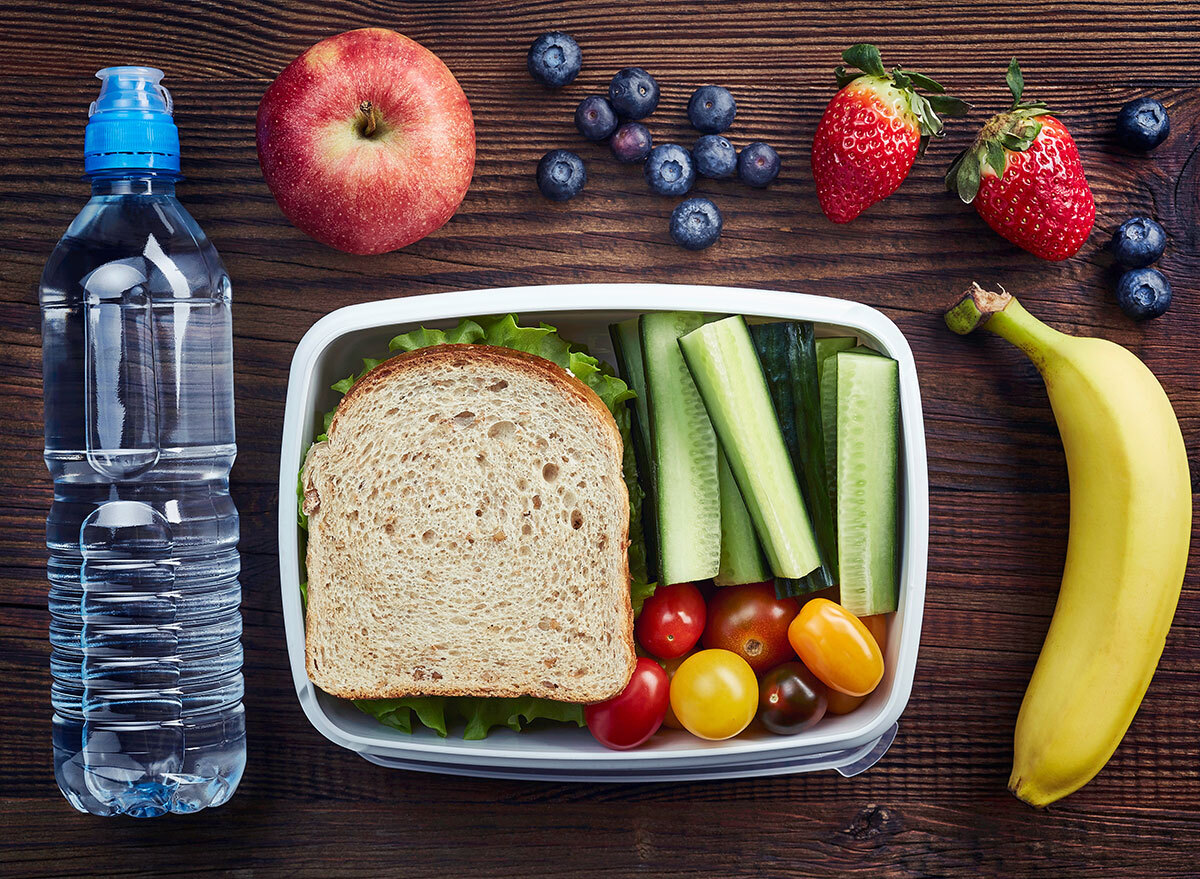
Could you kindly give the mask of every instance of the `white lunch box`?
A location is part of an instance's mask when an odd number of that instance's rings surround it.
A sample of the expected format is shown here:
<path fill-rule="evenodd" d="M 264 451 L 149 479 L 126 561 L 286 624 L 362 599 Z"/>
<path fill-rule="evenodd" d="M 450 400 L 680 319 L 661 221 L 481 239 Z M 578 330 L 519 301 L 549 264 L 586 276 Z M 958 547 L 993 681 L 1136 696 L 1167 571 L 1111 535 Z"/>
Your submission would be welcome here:
<path fill-rule="evenodd" d="M 289 378 L 280 463 L 279 546 L 282 598 L 289 659 L 299 702 L 312 724 L 331 741 L 381 765 L 456 775 L 564 781 L 655 781 L 735 778 L 834 769 L 849 777 L 870 768 L 890 746 L 910 694 L 918 651 L 925 590 L 928 543 L 928 476 L 921 404 L 914 360 L 906 340 L 892 321 L 869 306 L 842 300 L 793 293 L 721 287 L 651 284 L 584 284 L 495 289 L 415 296 L 344 307 L 317 321 L 298 344 Z M 320 418 L 338 402 L 329 385 L 360 368 L 362 358 L 385 356 L 390 338 L 420 326 L 448 328 L 464 317 L 514 312 L 525 322 L 545 322 L 557 327 L 565 339 L 587 346 L 593 354 L 612 362 L 608 325 L 643 312 L 680 310 L 815 322 L 818 336 L 851 335 L 899 361 L 901 421 L 900 603 L 888 629 L 883 682 L 863 705 L 846 716 L 827 716 L 810 730 L 789 737 L 749 731 L 724 742 L 705 742 L 685 732 L 665 729 L 633 751 L 611 751 L 598 744 L 586 730 L 562 725 L 518 733 L 498 728 L 482 741 L 463 741 L 453 728 L 447 739 L 423 728 L 409 735 L 384 726 L 346 701 L 324 694 L 309 681 L 305 667 L 304 621 L 298 585 L 301 578 L 296 483 L 304 452 L 320 427 Z"/>

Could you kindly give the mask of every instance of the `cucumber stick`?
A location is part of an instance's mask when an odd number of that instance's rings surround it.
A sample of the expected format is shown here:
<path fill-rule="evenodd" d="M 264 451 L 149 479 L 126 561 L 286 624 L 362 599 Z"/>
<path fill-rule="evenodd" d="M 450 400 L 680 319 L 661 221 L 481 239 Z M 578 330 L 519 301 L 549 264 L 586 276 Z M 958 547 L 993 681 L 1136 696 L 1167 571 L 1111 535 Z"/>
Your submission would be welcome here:
<path fill-rule="evenodd" d="M 712 578 L 719 573 L 721 544 L 720 501 L 717 440 L 703 402 L 680 349 L 679 338 L 703 325 L 705 318 L 698 313 L 646 313 L 638 321 L 646 384 L 653 481 L 658 531 L 659 580 L 666 584 Z"/>
<path fill-rule="evenodd" d="M 838 337 L 816 340 L 820 394 L 820 413 L 826 469 L 826 480 L 830 497 L 830 506 L 836 525 L 837 511 L 836 484 L 837 475 L 836 468 L 837 449 L 836 438 L 837 386 L 837 370 L 825 368 L 836 362 L 833 358 L 843 351 L 882 357 L 881 353 L 862 345 L 855 345 L 855 339 Z M 822 342 L 827 343 L 822 354 Z"/>
<path fill-rule="evenodd" d="M 631 438 L 638 476 L 644 495 L 641 512 L 641 524 L 646 551 L 647 576 L 652 582 L 658 579 L 658 552 L 657 513 L 655 499 L 652 457 L 650 451 L 649 416 L 644 365 L 637 317 L 610 326 L 609 330 L 620 374 L 636 395 L 631 407 L 632 423 Z"/>
<path fill-rule="evenodd" d="M 897 608 L 898 592 L 896 558 L 899 462 L 899 385 L 897 361 L 879 354 L 843 351 L 827 364 L 827 374 L 836 373 L 836 425 L 837 521 L 841 604 L 857 616 L 894 612 Z"/>
<path fill-rule="evenodd" d="M 817 363 L 819 381 L 824 372 L 824 365 L 829 358 L 841 351 L 855 347 L 857 339 L 853 337 L 827 337 L 815 340 L 814 346 Z"/>
<path fill-rule="evenodd" d="M 818 369 L 813 326 L 811 322 L 780 322 L 752 326 L 750 330 L 768 385 L 772 401 L 813 526 L 822 563 L 820 567 L 807 577 L 806 592 L 826 588 L 836 584 L 837 543 L 827 476 L 818 382 Z"/>
<path fill-rule="evenodd" d="M 621 375 L 637 396 L 634 402 L 634 407 L 638 424 L 635 432 L 640 438 L 645 447 L 649 448 L 649 418 L 643 357 L 642 352 L 637 317 L 610 326 L 610 334 Z"/>
<path fill-rule="evenodd" d="M 714 580 L 717 586 L 727 586 L 761 582 L 771 578 L 771 572 L 766 563 L 751 519 L 725 455 L 718 451 L 718 473 L 720 489 L 721 539 L 720 568 Z"/>
<path fill-rule="evenodd" d="M 708 323 L 681 337 L 679 344 L 723 448 L 773 572 L 780 578 L 800 579 L 819 566 L 820 558 L 807 510 L 773 408 L 766 382 L 745 320 L 738 316 Z M 651 357 L 647 346 L 647 364 Z"/>

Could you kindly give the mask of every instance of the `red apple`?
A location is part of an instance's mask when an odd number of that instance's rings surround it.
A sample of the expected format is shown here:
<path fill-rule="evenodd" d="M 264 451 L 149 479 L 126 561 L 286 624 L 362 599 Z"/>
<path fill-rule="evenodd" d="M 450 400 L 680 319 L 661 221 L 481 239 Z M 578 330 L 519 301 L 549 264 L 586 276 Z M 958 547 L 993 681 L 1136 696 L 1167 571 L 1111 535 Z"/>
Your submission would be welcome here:
<path fill-rule="evenodd" d="M 329 246 L 355 254 L 378 254 L 415 242 L 446 223 L 462 201 L 470 183 L 475 159 L 474 125 L 469 103 L 454 76 L 438 57 L 413 40 L 390 30 L 372 27 L 343 33 L 318 42 L 287 66 L 264 94 L 257 113 L 257 150 L 265 179 L 284 214 L 300 229 Z"/>

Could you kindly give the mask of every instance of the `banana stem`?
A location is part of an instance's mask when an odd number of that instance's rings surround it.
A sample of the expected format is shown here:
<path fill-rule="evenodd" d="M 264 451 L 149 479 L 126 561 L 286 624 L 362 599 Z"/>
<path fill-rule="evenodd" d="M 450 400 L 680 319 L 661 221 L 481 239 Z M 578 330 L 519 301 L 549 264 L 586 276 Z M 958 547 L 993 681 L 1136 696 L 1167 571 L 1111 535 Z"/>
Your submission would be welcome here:
<path fill-rule="evenodd" d="M 976 282 L 964 295 L 963 299 L 946 313 L 945 322 L 951 330 L 963 336 L 981 327 L 1006 339 L 1025 353 L 1040 370 L 1047 360 L 1056 340 L 1063 335 L 1033 316 L 1012 296 L 1002 289 L 998 292 L 986 290 Z"/>

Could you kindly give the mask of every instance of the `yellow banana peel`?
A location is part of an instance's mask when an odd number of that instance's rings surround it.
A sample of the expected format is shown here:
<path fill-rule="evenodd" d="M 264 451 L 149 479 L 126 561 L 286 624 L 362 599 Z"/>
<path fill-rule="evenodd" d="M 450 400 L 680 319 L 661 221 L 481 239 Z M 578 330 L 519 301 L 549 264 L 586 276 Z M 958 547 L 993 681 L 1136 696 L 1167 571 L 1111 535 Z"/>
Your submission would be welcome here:
<path fill-rule="evenodd" d="M 1043 377 L 1065 450 L 1070 489 L 1069 539 L 1062 583 L 1053 619 L 1019 713 L 1014 740 L 1014 762 L 1009 788 L 1021 801 L 1043 807 L 1079 789 L 1100 771 L 1118 746 L 1141 702 L 1158 663 L 1179 597 L 1189 550 L 1192 516 L 1192 499 L 1188 461 L 1178 421 L 1167 396 L 1151 371 L 1127 349 L 1102 339 L 1066 335 L 1035 319 L 1008 293 L 992 293 L 976 285 L 946 316 L 947 325 L 959 334 L 981 327 L 1010 341 L 1029 357 Z"/>

